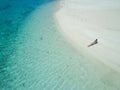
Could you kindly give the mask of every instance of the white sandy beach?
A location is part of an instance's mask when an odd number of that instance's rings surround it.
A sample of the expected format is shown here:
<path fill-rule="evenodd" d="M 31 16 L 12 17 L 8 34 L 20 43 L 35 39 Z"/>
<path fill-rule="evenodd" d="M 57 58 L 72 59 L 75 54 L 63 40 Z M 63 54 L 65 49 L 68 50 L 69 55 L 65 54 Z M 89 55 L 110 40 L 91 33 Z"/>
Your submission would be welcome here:
<path fill-rule="evenodd" d="M 120 2 L 119 0 L 110 0 L 112 1 L 104 0 L 100 1 L 96 0 L 88 1 L 90 0 L 63 0 L 65 1 L 61 1 L 61 9 L 55 13 L 55 16 L 60 27 L 60 30 L 65 37 L 79 50 L 81 51 L 88 56 L 93 57 L 94 59 L 104 63 L 105 64 L 115 70 L 120 72 L 120 49 L 119 44 L 120 46 L 120 39 L 119 41 L 120 35 L 120 4 L 119 6 Z M 91 47 L 87 47 L 90 43 L 94 41 L 96 39 L 98 39 L 98 44 L 95 45 Z"/>

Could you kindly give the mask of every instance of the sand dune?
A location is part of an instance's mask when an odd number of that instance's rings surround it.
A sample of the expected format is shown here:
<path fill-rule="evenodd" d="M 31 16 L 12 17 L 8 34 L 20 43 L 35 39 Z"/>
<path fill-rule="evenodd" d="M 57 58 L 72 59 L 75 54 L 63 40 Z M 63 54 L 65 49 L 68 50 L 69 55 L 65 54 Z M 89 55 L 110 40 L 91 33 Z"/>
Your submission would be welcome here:
<path fill-rule="evenodd" d="M 93 0 L 92 2 L 91 2 L 87 0 L 83 1 L 84 0 L 65 0 L 64 3 L 59 3 L 63 5 L 62 6 L 60 10 L 56 12 L 55 16 L 56 16 L 57 21 L 61 29 L 60 30 L 64 35 L 76 48 L 80 50 L 85 54 L 91 57 L 95 58 L 95 60 L 98 60 L 111 67 L 111 68 L 120 72 L 120 57 L 119 52 L 120 54 L 120 49 L 119 44 L 120 46 L 120 39 L 119 41 L 120 35 L 120 9 L 119 5 L 120 1 L 116 0 L 114 1 L 110 1 L 106 0 L 97 2 Z M 88 45 L 96 39 L 98 39 L 98 44 L 88 48 L 87 45 Z"/>

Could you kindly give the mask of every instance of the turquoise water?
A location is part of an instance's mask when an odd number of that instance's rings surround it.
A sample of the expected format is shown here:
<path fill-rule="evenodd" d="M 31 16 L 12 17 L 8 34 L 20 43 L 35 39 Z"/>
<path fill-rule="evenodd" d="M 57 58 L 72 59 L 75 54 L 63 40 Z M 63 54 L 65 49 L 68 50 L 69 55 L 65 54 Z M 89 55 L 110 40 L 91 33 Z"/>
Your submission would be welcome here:
<path fill-rule="evenodd" d="M 2 20 L 0 24 L 1 31 L 0 34 L 1 39 L 0 40 L 0 90 L 120 90 L 120 86 L 119 85 L 120 83 L 119 74 L 100 63 L 100 64 L 96 62 L 93 62 L 94 60 L 89 59 L 84 55 L 71 46 L 58 30 L 57 25 L 55 22 L 54 15 L 53 13 L 58 9 L 56 5 L 57 5 L 57 2 L 48 2 L 51 1 L 45 2 L 41 2 L 41 0 L 32 1 L 31 2 L 22 0 L 22 2 L 18 3 L 20 1 L 14 0 L 12 1 L 14 2 L 9 3 L 9 8 L 2 8 L 1 12 Z M 19 7 L 18 10 L 14 9 L 15 7 Z M 36 1 L 40 1 L 36 5 Z M 2 16 L 4 15 L 9 15 L 7 16 Z M 16 5 L 17 2 L 19 5 Z M 24 8 L 22 7 L 25 6 Z M 10 13 L 8 14 L 5 13 Z"/>

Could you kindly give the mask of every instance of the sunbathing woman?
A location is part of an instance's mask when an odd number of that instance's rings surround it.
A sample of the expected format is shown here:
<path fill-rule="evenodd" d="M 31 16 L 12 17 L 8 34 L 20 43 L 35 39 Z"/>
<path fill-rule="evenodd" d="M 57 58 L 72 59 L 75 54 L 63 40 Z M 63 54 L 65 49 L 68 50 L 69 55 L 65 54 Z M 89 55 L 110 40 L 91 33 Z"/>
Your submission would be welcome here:
<path fill-rule="evenodd" d="M 87 46 L 89 47 L 94 45 L 98 43 L 98 39 L 97 39 L 89 45 Z"/>

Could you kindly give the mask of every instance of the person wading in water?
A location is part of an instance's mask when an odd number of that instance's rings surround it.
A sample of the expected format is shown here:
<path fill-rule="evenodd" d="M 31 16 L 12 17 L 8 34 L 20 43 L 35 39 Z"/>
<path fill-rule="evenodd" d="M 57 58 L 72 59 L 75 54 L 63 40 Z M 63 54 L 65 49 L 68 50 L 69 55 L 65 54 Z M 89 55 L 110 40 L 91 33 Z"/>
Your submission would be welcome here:
<path fill-rule="evenodd" d="M 98 43 L 98 39 L 97 39 L 89 45 L 87 46 L 89 47 L 94 45 Z"/>

